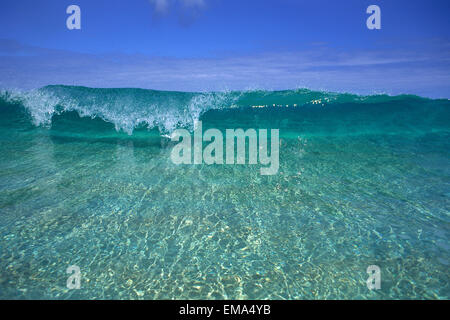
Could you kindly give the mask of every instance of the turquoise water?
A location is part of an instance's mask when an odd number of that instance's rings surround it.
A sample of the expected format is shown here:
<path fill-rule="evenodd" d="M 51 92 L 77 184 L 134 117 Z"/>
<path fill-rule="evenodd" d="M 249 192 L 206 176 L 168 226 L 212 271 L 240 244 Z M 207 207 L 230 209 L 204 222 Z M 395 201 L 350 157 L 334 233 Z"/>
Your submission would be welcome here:
<path fill-rule="evenodd" d="M 272 92 L 261 91 L 206 93 L 181 93 L 131 89 L 92 89 L 77 87 L 52 86 L 29 92 L 2 91 L 0 102 L 0 298 L 19 299 L 360 299 L 449 299 L 450 177 L 450 101 L 426 99 L 414 96 L 360 96 L 299 90 Z M 276 128 L 280 130 L 280 168 L 277 175 L 262 176 L 259 165 L 174 165 L 169 158 L 173 143 L 166 136 L 178 127 L 192 129 L 193 121 L 201 119 L 204 129 L 217 128 L 224 132 L 228 128 Z M 371 291 L 366 287 L 367 267 L 375 264 L 381 268 L 381 289 Z M 72 264 L 81 268 L 81 289 L 66 289 L 67 269 Z"/>

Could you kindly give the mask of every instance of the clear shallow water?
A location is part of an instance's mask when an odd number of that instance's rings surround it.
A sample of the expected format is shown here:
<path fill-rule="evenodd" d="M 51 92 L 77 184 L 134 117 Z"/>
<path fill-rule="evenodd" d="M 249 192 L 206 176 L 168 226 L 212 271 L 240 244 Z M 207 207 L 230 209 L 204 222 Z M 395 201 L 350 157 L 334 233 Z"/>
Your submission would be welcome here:
<path fill-rule="evenodd" d="M 101 299 L 435 299 L 450 299 L 449 277 L 450 195 L 450 106 L 449 100 L 429 100 L 411 96 L 391 97 L 384 96 L 364 97 L 318 93 L 306 91 L 197 94 L 109 90 L 62 87 L 48 87 L 37 93 L 5 95 L 0 102 L 0 298 Z M 168 132 L 178 126 L 186 126 L 199 116 L 205 128 L 280 128 L 280 172 L 273 176 L 260 176 L 259 165 L 173 165 L 170 159 L 171 143 L 157 131 Z M 368 291 L 366 268 L 373 263 L 381 267 L 381 291 Z M 78 264 L 82 274 L 80 290 L 68 290 L 66 268 Z M 150 98 L 153 112 L 146 112 L 145 103 Z M 172 101 L 169 110 L 162 109 L 166 100 Z M 126 100 L 128 110 L 118 113 Z M 98 107 L 103 95 L 108 103 Z M 264 108 L 249 108 L 253 105 L 268 105 Z"/>

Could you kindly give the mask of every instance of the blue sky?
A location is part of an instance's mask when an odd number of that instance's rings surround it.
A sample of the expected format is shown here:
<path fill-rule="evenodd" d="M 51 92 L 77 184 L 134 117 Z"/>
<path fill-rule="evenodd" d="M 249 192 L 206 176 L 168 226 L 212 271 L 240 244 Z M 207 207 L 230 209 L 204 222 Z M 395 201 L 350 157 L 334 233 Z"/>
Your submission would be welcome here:
<path fill-rule="evenodd" d="M 136 0 L 132 1 L 78 0 L 33 0 L 2 0 L 0 14 L 0 87 L 29 89 L 49 84 L 66 84 L 99 87 L 137 87 L 167 90 L 199 91 L 233 89 L 287 89 L 301 87 L 315 89 L 361 93 L 411 93 L 433 97 L 450 97 L 450 0 L 411 1 L 345 0 L 341 1 L 265 0 Z M 76 3 L 81 9 L 81 30 L 67 30 L 66 25 L 66 7 Z M 369 30 L 366 26 L 366 7 L 376 3 L 381 9 L 381 30 Z"/>

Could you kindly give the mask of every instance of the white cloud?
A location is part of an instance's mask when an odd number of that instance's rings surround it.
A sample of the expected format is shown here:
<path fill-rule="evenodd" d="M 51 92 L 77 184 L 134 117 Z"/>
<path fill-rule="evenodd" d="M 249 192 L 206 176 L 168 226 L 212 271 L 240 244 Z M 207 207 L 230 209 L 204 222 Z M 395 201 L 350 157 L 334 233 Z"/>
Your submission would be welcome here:
<path fill-rule="evenodd" d="M 155 11 L 160 14 L 163 14 L 167 12 L 169 7 L 169 0 L 150 0 L 150 2 L 154 7 Z"/>
<path fill-rule="evenodd" d="M 205 5 L 205 0 L 149 0 L 150 2 L 153 6 L 156 13 L 160 14 L 164 14 L 168 12 L 172 6 L 175 7 L 179 5 L 186 8 L 195 9 L 203 8 Z"/>
<path fill-rule="evenodd" d="M 135 87 L 165 90 L 195 91 L 231 89 L 238 90 L 251 88 L 270 89 L 289 89 L 298 87 L 369 94 L 376 92 L 383 92 L 392 94 L 409 93 L 432 97 L 450 97 L 450 62 L 447 51 L 443 47 L 418 51 L 344 51 L 325 47 L 293 52 L 268 52 L 259 54 L 227 56 L 210 58 L 175 58 L 138 55 L 96 55 L 57 50 L 38 48 L 0 39 L 0 88 L 34 88 L 52 84 L 82 85 L 93 87 Z"/>

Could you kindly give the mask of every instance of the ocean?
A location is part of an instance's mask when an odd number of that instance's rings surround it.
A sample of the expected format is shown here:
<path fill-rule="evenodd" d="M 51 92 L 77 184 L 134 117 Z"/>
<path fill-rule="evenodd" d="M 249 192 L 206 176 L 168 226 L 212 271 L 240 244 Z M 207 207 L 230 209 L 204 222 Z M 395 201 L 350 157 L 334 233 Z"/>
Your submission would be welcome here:
<path fill-rule="evenodd" d="M 351 94 L 312 91 L 305 89 L 279 91 L 173 92 L 138 89 L 100 89 L 66 86 L 49 86 L 31 91 L 4 90 L 0 92 L 0 299 L 450 299 L 450 293 L 450 100 L 431 99 L 410 95 L 391 96 L 385 95 L 360 96 Z M 260 175 L 260 165 L 174 164 L 170 157 L 174 143 L 169 137 L 178 127 L 191 131 L 200 119 L 204 129 L 216 128 L 225 134 L 226 129 L 279 129 L 279 169 L 275 175 Z M 367 268 L 372 265 L 380 267 L 381 286 L 380 290 L 369 290 Z M 80 268 L 80 289 L 70 289 L 67 285 L 69 265 Z"/>

